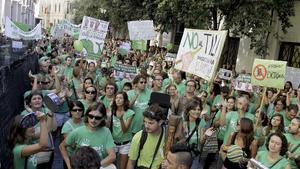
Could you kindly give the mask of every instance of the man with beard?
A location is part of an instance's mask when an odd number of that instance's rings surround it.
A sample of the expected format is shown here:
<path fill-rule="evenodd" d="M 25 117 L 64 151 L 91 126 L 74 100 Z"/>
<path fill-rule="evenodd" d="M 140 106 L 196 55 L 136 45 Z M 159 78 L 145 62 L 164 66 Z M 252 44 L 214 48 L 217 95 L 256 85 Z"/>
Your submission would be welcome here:
<path fill-rule="evenodd" d="M 129 153 L 129 160 L 127 165 L 127 169 L 142 168 L 157 169 L 164 159 L 163 154 L 163 149 L 165 142 L 164 143 L 165 138 L 164 129 L 162 126 L 163 122 L 163 110 L 156 104 L 149 106 L 143 114 L 144 116 L 144 129 L 135 134 L 132 141 Z"/>
<path fill-rule="evenodd" d="M 286 134 L 285 135 L 287 139 L 289 144 L 289 148 L 287 154 L 287 156 L 288 158 L 292 169 L 297 169 L 297 165 L 295 161 L 295 159 L 299 159 L 300 157 L 300 119 L 298 118 L 293 118 L 288 128 L 288 133 Z"/>

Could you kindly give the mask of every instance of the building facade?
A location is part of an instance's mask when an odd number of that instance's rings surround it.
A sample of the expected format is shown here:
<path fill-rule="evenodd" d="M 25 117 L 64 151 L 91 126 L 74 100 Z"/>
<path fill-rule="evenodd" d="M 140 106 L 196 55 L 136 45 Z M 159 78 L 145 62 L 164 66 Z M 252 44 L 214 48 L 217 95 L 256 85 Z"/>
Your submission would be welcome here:
<path fill-rule="evenodd" d="M 34 0 L 1 0 L 0 5 L 0 25 L 2 29 L 4 28 L 5 20 L 6 16 L 10 18 L 12 21 L 24 23 L 30 25 L 32 29 L 36 24 L 34 14 L 35 16 L 35 9 L 36 1 Z"/>
<path fill-rule="evenodd" d="M 39 17 L 42 18 L 42 27 L 45 28 L 49 28 L 54 25 L 60 22 L 61 20 L 66 19 L 70 20 L 72 23 L 73 17 L 73 13 L 72 2 L 75 0 L 50 0 L 52 1 L 46 0 L 40 0 L 39 7 Z"/>

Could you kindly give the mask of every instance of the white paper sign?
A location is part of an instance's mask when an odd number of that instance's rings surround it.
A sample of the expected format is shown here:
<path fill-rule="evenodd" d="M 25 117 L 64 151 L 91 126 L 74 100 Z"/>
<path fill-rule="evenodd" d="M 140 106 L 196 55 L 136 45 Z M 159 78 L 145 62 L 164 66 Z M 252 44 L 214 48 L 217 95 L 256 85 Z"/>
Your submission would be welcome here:
<path fill-rule="evenodd" d="M 27 40 L 35 40 L 40 39 L 42 38 L 42 34 L 41 23 L 40 23 L 32 30 L 28 32 L 26 32 L 22 30 L 17 26 L 7 17 L 6 16 L 5 29 L 5 35 L 10 38 L 20 40 L 18 39 Z"/>
<path fill-rule="evenodd" d="M 151 39 L 155 38 L 155 34 L 153 22 L 152 20 L 144 20 L 142 21 L 131 21 L 127 22 L 128 26 L 130 40 L 153 40 Z"/>
<path fill-rule="evenodd" d="M 187 29 L 185 28 L 183 36 L 180 44 L 179 49 L 175 63 L 175 68 L 198 76 L 203 78 L 209 81 L 213 80 L 223 48 L 227 35 L 227 31 L 213 31 L 205 30 Z"/>
<path fill-rule="evenodd" d="M 232 72 L 231 70 L 227 70 L 227 69 L 220 68 L 218 74 L 221 79 L 227 80 L 231 80 Z"/>
<path fill-rule="evenodd" d="M 298 68 L 291 67 L 287 67 L 286 72 L 285 82 L 286 81 L 291 81 L 294 89 L 297 89 L 300 84 L 300 69 Z"/>
<path fill-rule="evenodd" d="M 23 42 L 21 41 L 12 41 L 12 48 L 21 49 L 23 48 Z"/>
<path fill-rule="evenodd" d="M 251 83 L 251 75 L 245 74 L 241 74 L 235 79 L 234 83 L 235 89 L 236 90 L 240 91 L 253 92 L 253 87 Z"/>

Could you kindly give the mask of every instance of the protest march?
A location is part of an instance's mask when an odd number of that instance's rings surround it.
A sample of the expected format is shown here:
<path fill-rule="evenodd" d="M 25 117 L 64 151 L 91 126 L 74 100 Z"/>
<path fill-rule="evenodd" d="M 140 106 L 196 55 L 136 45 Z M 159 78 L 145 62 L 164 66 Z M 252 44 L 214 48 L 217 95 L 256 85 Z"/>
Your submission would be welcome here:
<path fill-rule="evenodd" d="M 194 29 L 185 27 L 177 51 L 171 42 L 165 42 L 159 46 L 154 42 L 156 29 L 153 20 L 133 20 L 127 22 L 128 38 L 124 39 L 113 37 L 110 33 L 110 22 L 89 16 L 83 16 L 81 24 L 77 25 L 66 19 L 56 24 L 47 32 L 39 23 L 30 31 L 21 30 L 9 17 L 5 17 L 5 29 L 0 43 L 10 42 L 13 54 L 26 51 L 26 57 L 31 57 L 37 62 L 38 68 L 25 71 L 27 82 L 29 89 L 21 93 L 22 110 L 16 113 L 10 121 L 7 133 L 7 163 L 10 169 L 50 169 L 54 168 L 69 169 L 176 169 L 247 169 L 300 169 L 300 69 L 289 65 L 287 61 L 262 58 L 255 58 L 250 71 L 243 70 L 238 72 L 235 65 L 222 65 L 221 59 L 229 37 L 228 30 L 214 30 Z M 58 158 L 62 163 L 56 163 Z"/>

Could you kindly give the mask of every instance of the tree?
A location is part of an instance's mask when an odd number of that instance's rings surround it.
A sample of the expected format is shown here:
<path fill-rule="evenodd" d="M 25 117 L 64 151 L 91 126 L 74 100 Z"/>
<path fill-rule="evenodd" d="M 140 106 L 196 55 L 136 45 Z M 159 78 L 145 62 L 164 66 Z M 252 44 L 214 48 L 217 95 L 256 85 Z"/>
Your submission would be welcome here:
<path fill-rule="evenodd" d="M 268 54 L 268 40 L 271 30 L 275 12 L 276 12 L 281 23 L 281 28 L 283 32 L 287 32 L 287 29 L 292 26 L 289 19 L 290 16 L 294 16 L 294 0 L 287 1 L 283 0 L 162 0 L 158 5 L 156 16 L 156 24 L 162 25 L 162 31 L 168 31 L 174 24 L 183 23 L 187 27 L 192 28 L 217 30 L 222 19 L 224 20 L 224 29 L 229 30 L 235 35 L 249 37 L 251 41 L 250 48 L 255 50 L 255 53 L 263 57 Z"/>
<path fill-rule="evenodd" d="M 289 18 L 294 15 L 294 0 L 285 1 L 287 0 L 100 0 L 96 1 L 90 0 L 79 0 L 75 2 L 77 11 L 75 19 L 78 21 L 85 15 L 87 15 L 109 21 L 114 30 L 127 29 L 127 21 L 138 20 L 144 20 L 148 19 L 153 20 L 155 25 L 158 27 L 161 32 L 167 32 L 172 30 L 177 25 L 183 24 L 186 28 L 204 29 L 217 30 L 219 27 L 222 19 L 224 21 L 224 25 L 223 29 L 230 30 L 234 35 L 249 37 L 251 41 L 250 47 L 255 50 L 255 53 L 263 57 L 268 54 L 268 42 L 273 22 L 274 17 L 277 16 L 281 23 L 281 28 L 283 32 L 287 32 L 288 28 L 292 26 Z M 106 13 L 102 13 L 100 9 L 105 9 Z"/>

